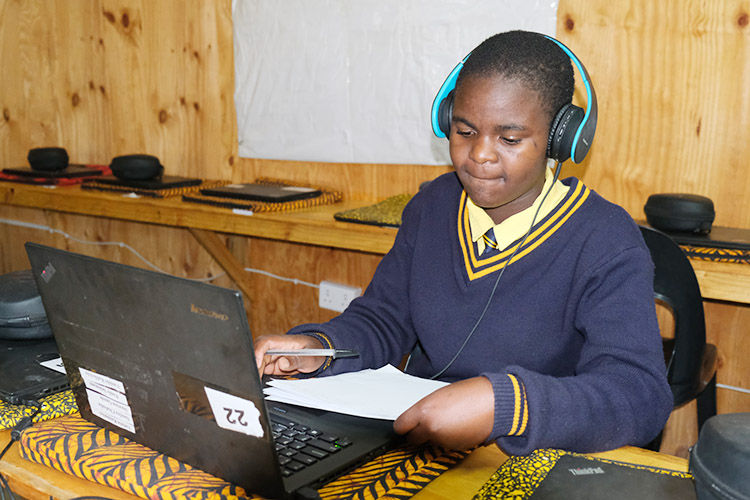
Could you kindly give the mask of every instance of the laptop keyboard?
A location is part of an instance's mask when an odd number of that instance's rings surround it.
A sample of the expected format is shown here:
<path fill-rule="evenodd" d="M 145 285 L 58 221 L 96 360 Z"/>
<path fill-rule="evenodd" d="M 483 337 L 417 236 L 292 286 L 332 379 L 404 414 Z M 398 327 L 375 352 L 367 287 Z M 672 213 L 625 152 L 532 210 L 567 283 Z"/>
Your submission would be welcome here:
<path fill-rule="evenodd" d="M 328 457 L 342 449 L 353 444 L 348 439 L 324 433 L 320 431 L 279 416 L 270 414 L 271 424 L 278 460 L 281 466 L 282 475 L 288 477 L 304 468 Z"/>

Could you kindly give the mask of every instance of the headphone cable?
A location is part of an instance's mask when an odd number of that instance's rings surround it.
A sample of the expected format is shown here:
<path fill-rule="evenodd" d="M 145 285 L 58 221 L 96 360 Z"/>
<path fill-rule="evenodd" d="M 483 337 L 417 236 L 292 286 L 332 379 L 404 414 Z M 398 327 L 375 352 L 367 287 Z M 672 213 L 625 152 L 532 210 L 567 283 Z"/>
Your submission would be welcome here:
<path fill-rule="evenodd" d="M 552 182 L 542 199 L 540 204 L 535 212 L 528 230 L 514 250 L 505 266 L 501 269 L 499 274 L 495 281 L 490 295 L 481 314 L 459 349 L 450 361 L 436 374 L 429 378 L 432 380 L 436 379 L 440 376 L 453 364 L 464 349 L 480 324 L 489 308 L 496 291 L 499 283 L 506 269 L 511 265 L 512 261 L 516 254 L 523 245 L 530 234 L 535 224 L 539 213 L 546 199 L 558 178 L 561 170 L 562 162 L 556 161 L 555 171 Z"/>

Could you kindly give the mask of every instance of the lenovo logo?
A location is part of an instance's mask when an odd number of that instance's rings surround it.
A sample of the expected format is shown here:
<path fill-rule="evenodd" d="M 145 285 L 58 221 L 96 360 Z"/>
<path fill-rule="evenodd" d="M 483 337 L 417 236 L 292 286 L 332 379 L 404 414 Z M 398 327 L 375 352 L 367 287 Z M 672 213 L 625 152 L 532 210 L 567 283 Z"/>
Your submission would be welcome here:
<path fill-rule="evenodd" d="M 225 314 L 216 312 L 211 310 L 199 307 L 191 303 L 190 312 L 197 314 L 224 321 L 229 321 L 229 316 Z"/>

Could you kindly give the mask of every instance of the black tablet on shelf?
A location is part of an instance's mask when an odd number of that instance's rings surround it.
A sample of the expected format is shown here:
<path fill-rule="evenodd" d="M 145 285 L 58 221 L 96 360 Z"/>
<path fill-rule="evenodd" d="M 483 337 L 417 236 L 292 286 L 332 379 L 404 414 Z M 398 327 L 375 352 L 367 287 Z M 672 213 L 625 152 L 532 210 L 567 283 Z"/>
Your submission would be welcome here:
<path fill-rule="evenodd" d="M 259 201 L 277 203 L 313 198 L 322 195 L 320 190 L 313 188 L 297 186 L 272 185 L 252 183 L 242 183 L 240 184 L 231 184 L 219 187 L 201 189 L 200 193 L 205 196 Z"/>

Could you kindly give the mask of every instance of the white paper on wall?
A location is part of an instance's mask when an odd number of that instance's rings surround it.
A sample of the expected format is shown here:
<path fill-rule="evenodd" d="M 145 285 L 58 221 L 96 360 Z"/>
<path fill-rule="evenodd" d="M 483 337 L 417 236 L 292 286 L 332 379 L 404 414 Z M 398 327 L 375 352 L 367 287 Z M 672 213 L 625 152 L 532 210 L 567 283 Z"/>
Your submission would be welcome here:
<path fill-rule="evenodd" d="M 558 0 L 233 0 L 235 67 L 235 101 L 238 123 L 240 157 L 335 162 L 426 164 L 450 164 L 446 141 L 433 136 L 430 123 L 430 112 L 434 96 L 447 75 L 462 58 L 483 40 L 495 33 L 512 29 L 522 29 L 554 35 Z"/>

